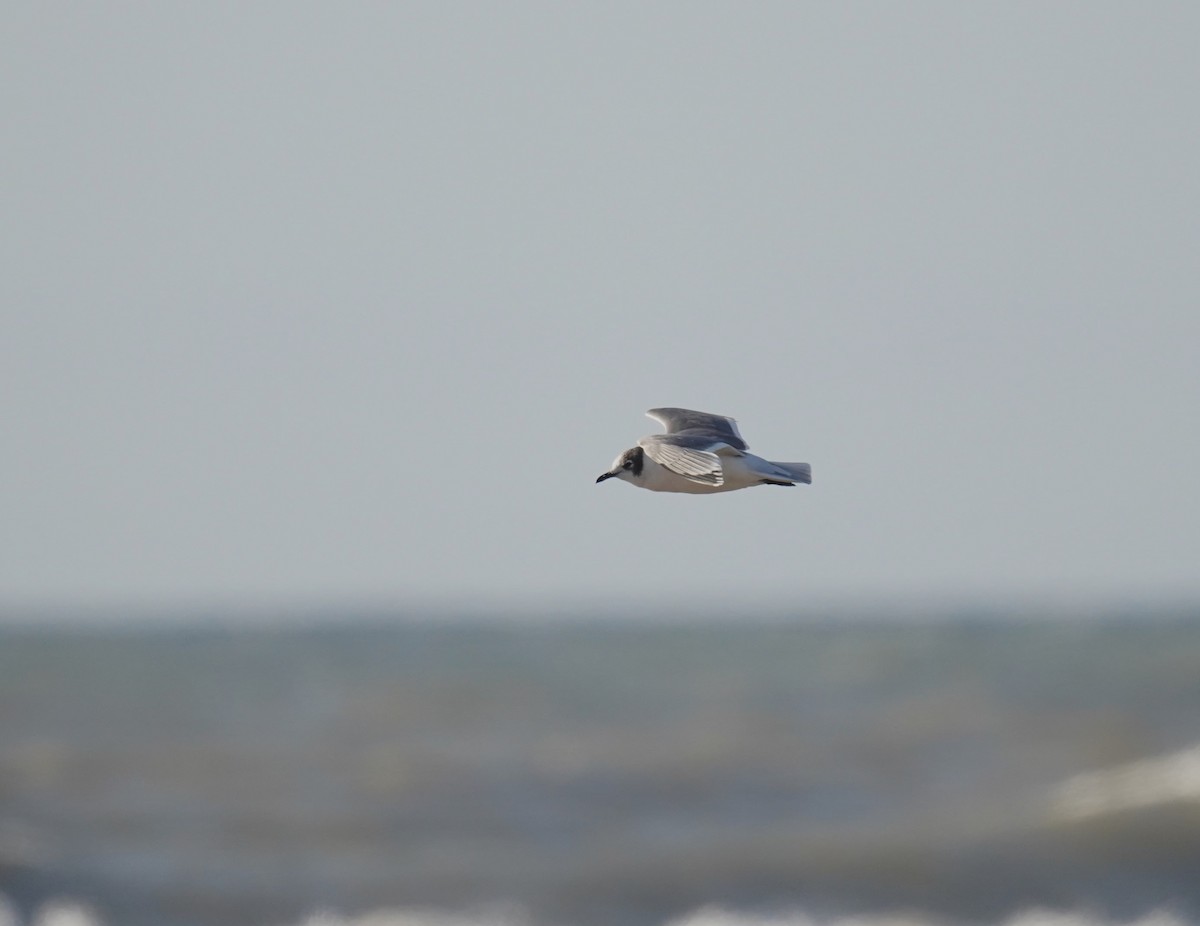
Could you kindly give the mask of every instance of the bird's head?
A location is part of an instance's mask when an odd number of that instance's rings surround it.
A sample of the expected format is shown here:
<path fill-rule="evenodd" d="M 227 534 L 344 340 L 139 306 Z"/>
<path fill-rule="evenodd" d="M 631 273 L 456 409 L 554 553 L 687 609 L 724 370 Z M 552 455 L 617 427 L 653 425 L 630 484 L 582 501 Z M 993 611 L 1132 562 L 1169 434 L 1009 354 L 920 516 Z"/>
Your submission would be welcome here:
<path fill-rule="evenodd" d="M 644 450 L 639 446 L 625 451 L 616 458 L 611 469 L 600 475 L 595 481 L 599 483 L 611 478 L 618 478 L 633 482 L 641 475 L 644 463 Z"/>

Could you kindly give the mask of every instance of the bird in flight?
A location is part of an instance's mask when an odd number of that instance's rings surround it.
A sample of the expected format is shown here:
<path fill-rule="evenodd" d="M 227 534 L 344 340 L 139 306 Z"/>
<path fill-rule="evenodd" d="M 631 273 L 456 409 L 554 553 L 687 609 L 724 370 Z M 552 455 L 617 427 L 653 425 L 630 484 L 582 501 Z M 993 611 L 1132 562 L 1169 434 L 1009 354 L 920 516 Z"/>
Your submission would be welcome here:
<path fill-rule="evenodd" d="M 679 408 L 653 408 L 645 414 L 665 427 L 666 433 L 649 435 L 639 440 L 636 446 L 618 455 L 611 469 L 598 476 L 596 483 L 615 477 L 652 491 L 703 494 L 736 490 L 757 485 L 793 486 L 797 483 L 811 484 L 811 466 L 807 463 L 772 462 L 747 452 L 748 446 L 740 434 L 733 418 Z"/>

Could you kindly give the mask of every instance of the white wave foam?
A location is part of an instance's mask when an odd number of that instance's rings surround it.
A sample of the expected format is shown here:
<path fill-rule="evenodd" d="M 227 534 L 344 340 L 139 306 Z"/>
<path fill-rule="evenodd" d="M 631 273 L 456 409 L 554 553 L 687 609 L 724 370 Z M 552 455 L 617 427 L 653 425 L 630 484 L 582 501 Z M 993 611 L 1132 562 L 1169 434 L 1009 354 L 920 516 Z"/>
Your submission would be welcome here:
<path fill-rule="evenodd" d="M 1115 921 L 1111 921 L 1088 914 L 1035 909 L 1020 914 L 1006 921 L 1005 926 L 1121 926 Z M 1135 920 L 1129 921 L 1124 926 L 1190 926 L 1187 922 L 1169 912 L 1160 910 L 1149 913 Z"/>
<path fill-rule="evenodd" d="M 298 922 L 294 926 L 532 926 L 532 921 L 520 908 L 504 905 L 457 912 L 427 908 L 402 908 L 382 909 L 355 916 L 318 912 Z M 821 918 L 812 916 L 800 910 L 774 914 L 756 914 L 735 911 L 709 905 L 668 923 L 664 926 L 953 926 L 946 921 L 915 914 L 885 914 Z M 1131 921 L 1116 921 L 1078 912 L 1031 909 L 1004 920 L 999 926 L 1198 926 L 1165 911 L 1156 911 Z M 105 926 L 105 921 L 85 906 L 66 900 L 55 900 L 43 905 L 27 926 Z M 0 894 L 0 926 L 22 926 L 14 908 Z"/>
<path fill-rule="evenodd" d="M 531 926 L 528 917 L 519 909 L 509 905 L 492 906 L 461 913 L 425 908 L 387 909 L 373 911 L 359 916 L 347 917 L 332 913 L 322 912 L 313 915 L 302 921 L 298 926 Z"/>
<path fill-rule="evenodd" d="M 750 915 L 715 907 L 705 907 L 679 920 L 671 921 L 667 926 L 946 926 L 935 918 L 911 914 L 886 914 L 840 917 L 828 919 L 814 918 L 801 911 L 772 915 Z M 1168 912 L 1156 911 L 1138 919 L 1122 923 L 1089 914 L 1038 909 L 1032 909 L 1015 915 L 1004 921 L 1002 926 L 1194 926 Z"/>
<path fill-rule="evenodd" d="M 801 911 L 767 915 L 746 914 L 717 907 L 705 907 L 680 919 L 671 921 L 667 926 L 929 926 L 929 921 L 910 915 L 883 915 L 839 918 L 832 920 L 823 920 L 812 917 Z"/>
<path fill-rule="evenodd" d="M 29 926 L 104 926 L 103 922 L 86 906 L 66 900 L 53 900 L 42 905 L 29 922 Z M 0 894 L 0 926 L 21 926 L 21 921 L 16 909 L 4 896 Z"/>
<path fill-rule="evenodd" d="M 1079 774 L 1062 783 L 1052 795 L 1053 813 L 1060 818 L 1079 819 L 1097 815 L 1179 801 L 1200 801 L 1200 744 L 1189 749 L 1164 756 L 1150 758 L 1114 768 Z"/>

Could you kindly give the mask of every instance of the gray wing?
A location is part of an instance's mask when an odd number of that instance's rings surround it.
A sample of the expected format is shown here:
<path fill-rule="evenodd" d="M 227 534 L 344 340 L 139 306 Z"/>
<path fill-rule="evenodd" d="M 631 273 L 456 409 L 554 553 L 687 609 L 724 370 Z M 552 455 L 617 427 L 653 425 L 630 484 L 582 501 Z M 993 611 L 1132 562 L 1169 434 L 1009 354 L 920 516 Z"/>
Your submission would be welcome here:
<path fill-rule="evenodd" d="M 740 452 L 725 441 L 694 432 L 683 434 L 652 435 L 640 440 L 639 444 L 654 462 L 690 480 L 704 485 L 721 486 L 724 481 L 721 456 L 726 455 L 742 456 Z"/>
<path fill-rule="evenodd" d="M 724 441 L 737 450 L 747 450 L 748 446 L 739 432 L 734 418 L 679 408 L 668 407 L 651 409 L 645 414 L 662 424 L 668 435 L 674 435 L 683 432 L 701 433 Z"/>

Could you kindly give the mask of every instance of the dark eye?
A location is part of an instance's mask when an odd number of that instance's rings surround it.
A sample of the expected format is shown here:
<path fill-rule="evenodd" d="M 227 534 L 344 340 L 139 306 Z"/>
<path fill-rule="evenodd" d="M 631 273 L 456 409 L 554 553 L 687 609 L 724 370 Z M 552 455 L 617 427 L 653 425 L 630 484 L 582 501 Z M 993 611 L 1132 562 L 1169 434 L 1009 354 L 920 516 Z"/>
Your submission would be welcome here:
<path fill-rule="evenodd" d="M 623 469 L 630 469 L 632 466 L 632 460 L 626 459 L 622 465 Z"/>

